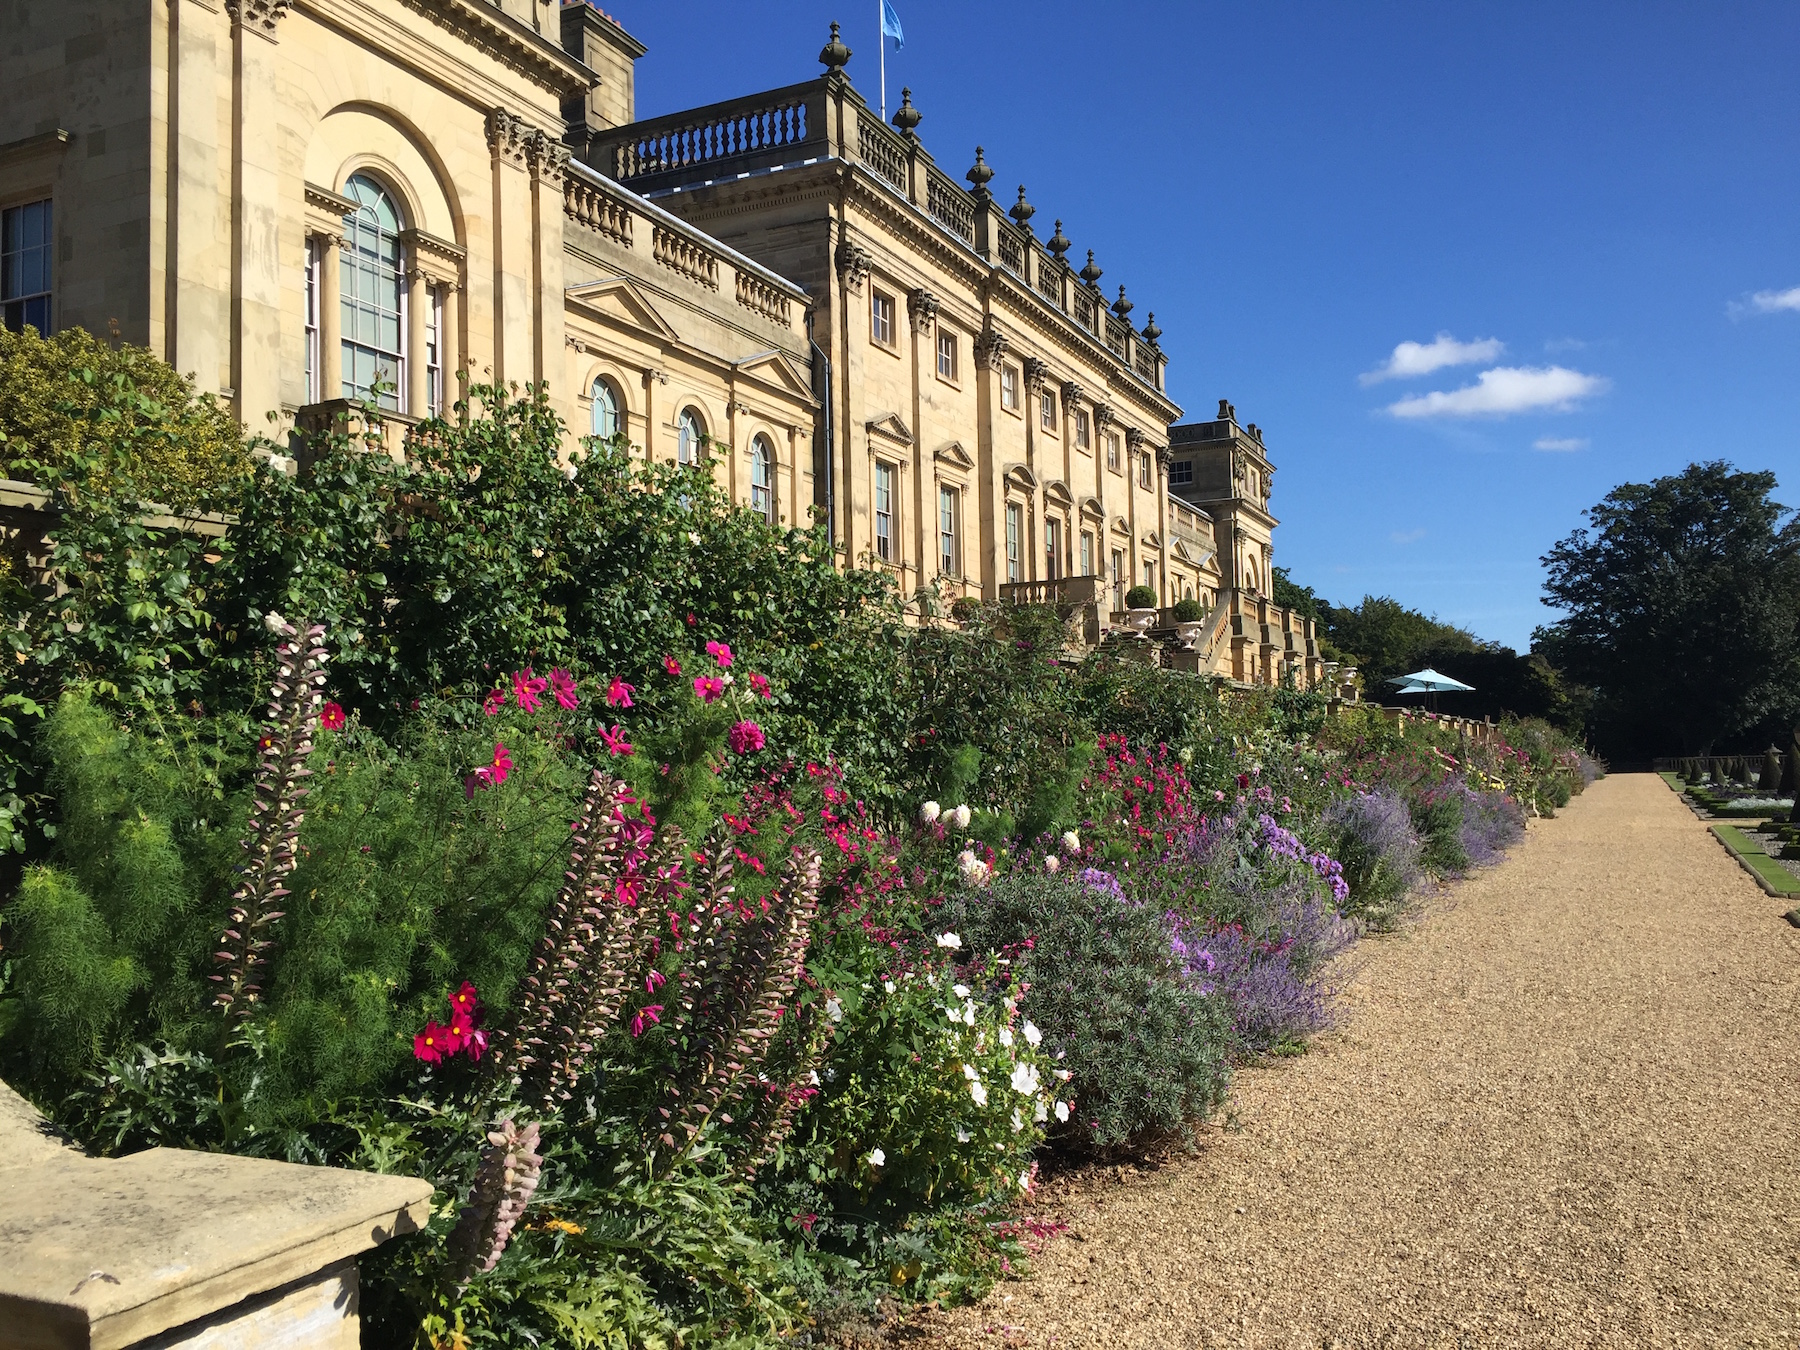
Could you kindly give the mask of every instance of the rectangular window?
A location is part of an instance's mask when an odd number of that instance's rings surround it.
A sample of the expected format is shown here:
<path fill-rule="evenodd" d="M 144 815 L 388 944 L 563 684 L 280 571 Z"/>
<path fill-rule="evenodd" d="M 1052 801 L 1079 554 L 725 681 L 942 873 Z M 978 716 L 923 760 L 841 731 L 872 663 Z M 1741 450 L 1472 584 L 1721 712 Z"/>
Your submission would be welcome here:
<path fill-rule="evenodd" d="M 1172 462 L 1170 469 L 1170 487 L 1191 486 L 1193 482 L 1194 463 L 1192 459 L 1180 459 Z"/>
<path fill-rule="evenodd" d="M 442 362 L 443 300 L 442 287 L 428 286 L 425 291 L 425 344 L 427 392 L 427 414 L 433 416 L 442 415 L 445 406 Z"/>
<path fill-rule="evenodd" d="M 1120 468 L 1120 446 L 1119 437 L 1113 433 L 1106 433 L 1106 459 L 1108 469 L 1117 472 Z"/>
<path fill-rule="evenodd" d="M 1094 575 L 1094 537 L 1091 532 L 1083 531 L 1080 537 L 1080 575 L 1084 577 L 1090 577 Z"/>
<path fill-rule="evenodd" d="M 1124 584 L 1124 556 L 1121 550 L 1112 550 L 1110 556 L 1109 580 L 1112 593 L 1112 609 L 1123 610 Z"/>
<path fill-rule="evenodd" d="M 1001 371 L 1001 391 L 1003 407 L 1015 411 L 1020 408 L 1019 385 L 1019 372 L 1016 366 L 1005 364 Z"/>
<path fill-rule="evenodd" d="M 1061 536 L 1061 522 L 1055 518 L 1045 518 L 1045 556 L 1046 560 L 1045 579 L 1053 581 L 1059 579 L 1062 573 Z"/>
<path fill-rule="evenodd" d="M 1156 591 L 1156 562 L 1147 560 L 1144 565 L 1144 585 L 1152 591 Z"/>
<path fill-rule="evenodd" d="M 1056 395 L 1051 391 L 1047 389 L 1040 393 L 1040 424 L 1043 430 L 1054 432 L 1057 424 L 1056 409 Z"/>
<path fill-rule="evenodd" d="M 1021 506 L 1009 503 L 1006 508 L 1006 559 L 1007 581 L 1012 584 L 1020 581 L 1022 514 Z"/>
<path fill-rule="evenodd" d="M 892 347 L 894 340 L 894 299 L 877 291 L 872 291 L 871 312 L 871 337 L 874 342 L 885 347 Z"/>
<path fill-rule="evenodd" d="M 894 519 L 894 487 L 895 471 L 892 466 L 878 462 L 875 467 L 875 540 L 877 557 L 884 562 L 896 561 Z"/>
<path fill-rule="evenodd" d="M 1150 488 L 1153 484 L 1151 464 L 1152 464 L 1152 456 L 1147 452 L 1139 456 L 1139 474 L 1140 486 L 1144 488 Z"/>
<path fill-rule="evenodd" d="M 1077 409 L 1075 415 L 1076 445 L 1083 449 L 1091 449 L 1091 427 L 1089 413 L 1084 409 Z"/>
<path fill-rule="evenodd" d="M 944 576 L 953 577 L 960 575 L 958 530 L 959 496 L 957 489 L 940 485 L 939 499 L 940 571 Z"/>
<path fill-rule="evenodd" d="M 957 341 L 954 335 L 940 330 L 937 337 L 937 372 L 940 377 L 953 382 L 958 378 L 957 365 Z"/>
<path fill-rule="evenodd" d="M 307 256 L 304 305 L 305 323 L 305 367 L 306 399 L 307 403 L 318 403 L 321 397 L 319 390 L 321 364 L 320 353 L 320 289 L 321 245 L 314 236 L 307 239 Z"/>
<path fill-rule="evenodd" d="M 0 210 L 0 316 L 8 330 L 20 333 L 27 324 L 46 337 L 51 330 L 52 203 L 46 199 Z"/>

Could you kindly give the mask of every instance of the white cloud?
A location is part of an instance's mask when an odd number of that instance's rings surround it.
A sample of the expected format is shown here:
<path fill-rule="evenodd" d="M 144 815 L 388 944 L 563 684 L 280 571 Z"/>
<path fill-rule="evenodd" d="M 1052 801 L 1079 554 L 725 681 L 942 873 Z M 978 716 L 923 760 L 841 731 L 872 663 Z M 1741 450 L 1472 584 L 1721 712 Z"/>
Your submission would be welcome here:
<path fill-rule="evenodd" d="M 1542 451 L 1561 452 L 1572 452 L 1586 449 L 1590 443 L 1587 438 L 1564 438 L 1544 437 L 1534 441 L 1534 448 Z"/>
<path fill-rule="evenodd" d="M 1609 386 L 1606 379 L 1557 366 L 1541 367 L 1497 367 L 1480 373 L 1476 384 L 1449 391 L 1439 391 L 1409 396 L 1389 406 L 1388 411 L 1398 418 L 1500 416 L 1532 410 L 1569 411 L 1579 400 L 1601 393 Z"/>
<path fill-rule="evenodd" d="M 1425 537 L 1427 531 L 1422 527 L 1407 531 L 1395 531 L 1390 534 L 1390 538 L 1394 543 L 1403 545 L 1415 542 Z"/>
<path fill-rule="evenodd" d="M 1749 314 L 1764 314 L 1785 311 L 1800 311 L 1800 285 L 1784 291 L 1761 291 L 1750 296 L 1747 301 L 1733 301 L 1728 306 L 1728 311 L 1734 318 Z"/>
<path fill-rule="evenodd" d="M 1493 338 L 1459 342 L 1446 332 L 1441 332 L 1428 345 L 1406 340 L 1397 345 L 1386 364 L 1361 376 L 1361 383 L 1366 386 L 1390 379 L 1416 377 L 1430 374 L 1442 368 L 1481 363 L 1497 359 L 1504 350 L 1504 342 Z"/>

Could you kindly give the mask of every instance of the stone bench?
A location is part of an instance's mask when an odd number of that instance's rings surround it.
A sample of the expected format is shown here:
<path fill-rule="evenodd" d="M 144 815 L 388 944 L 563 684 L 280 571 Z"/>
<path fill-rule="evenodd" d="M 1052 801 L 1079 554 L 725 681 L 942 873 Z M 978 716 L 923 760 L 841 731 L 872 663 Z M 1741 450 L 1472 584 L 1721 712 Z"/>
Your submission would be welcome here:
<path fill-rule="evenodd" d="M 420 1230 L 429 1219 L 432 1185 L 418 1179 L 159 1147 L 118 1159 L 90 1158 L 62 1143 L 38 1111 L 0 1082 L 0 1350 L 276 1350 L 355 1350 L 359 1342 L 356 1256 L 393 1237 Z"/>

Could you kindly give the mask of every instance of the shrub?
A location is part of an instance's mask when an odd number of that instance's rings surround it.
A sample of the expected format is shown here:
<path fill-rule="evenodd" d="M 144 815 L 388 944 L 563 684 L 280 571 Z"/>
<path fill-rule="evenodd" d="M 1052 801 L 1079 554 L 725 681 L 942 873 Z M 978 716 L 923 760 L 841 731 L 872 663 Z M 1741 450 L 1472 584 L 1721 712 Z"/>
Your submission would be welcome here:
<path fill-rule="evenodd" d="M 1321 827 L 1333 833 L 1333 853 L 1342 864 L 1350 893 L 1344 910 L 1374 928 L 1391 928 L 1410 895 L 1423 879 L 1423 845 L 1413 826 L 1406 800 L 1390 788 L 1379 786 L 1330 801 L 1321 815 Z"/>
<path fill-rule="evenodd" d="M 987 889 L 956 894 L 933 919 L 958 933 L 975 952 L 1014 956 L 1023 994 L 1021 1008 L 1040 1026 L 1060 1065 L 1072 1071 L 1079 1139 L 1103 1148 L 1154 1135 L 1189 1135 L 1192 1120 L 1207 1118 L 1222 1103 L 1229 1077 L 1230 1017 L 1226 1001 L 1189 983 L 1177 962 L 1161 910 L 1126 902 L 1114 876 L 1092 869 L 1078 876 L 1015 873 L 995 879 Z"/>
<path fill-rule="evenodd" d="M 1156 607 L 1157 596 L 1155 591 L 1147 585 L 1137 584 L 1128 589 L 1125 595 L 1125 604 L 1128 609 L 1140 609 Z"/>
<path fill-rule="evenodd" d="M 1181 623 L 1198 622 L 1205 618 L 1207 611 L 1195 598 L 1187 597 L 1177 602 L 1173 608 L 1173 616 L 1176 622 Z"/>

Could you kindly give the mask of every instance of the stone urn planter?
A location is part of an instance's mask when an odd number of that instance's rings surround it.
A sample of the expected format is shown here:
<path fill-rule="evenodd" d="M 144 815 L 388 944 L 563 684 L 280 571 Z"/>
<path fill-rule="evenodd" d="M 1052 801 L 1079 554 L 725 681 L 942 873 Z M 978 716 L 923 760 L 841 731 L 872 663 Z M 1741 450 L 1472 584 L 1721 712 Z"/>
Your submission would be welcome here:
<path fill-rule="evenodd" d="M 1154 607 L 1126 610 L 1126 624 L 1135 631 L 1141 633 L 1146 632 L 1157 623 L 1161 611 Z"/>
<path fill-rule="evenodd" d="M 1207 626 L 1206 621 L 1179 622 L 1175 627 L 1177 642 L 1183 647 L 1192 647 L 1200 638 Z"/>

